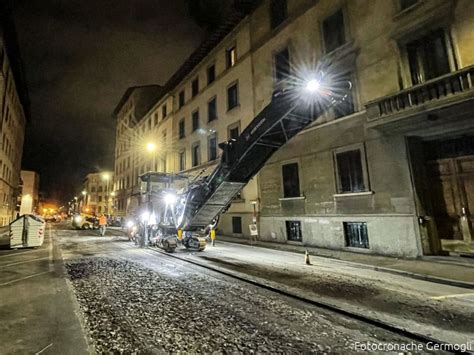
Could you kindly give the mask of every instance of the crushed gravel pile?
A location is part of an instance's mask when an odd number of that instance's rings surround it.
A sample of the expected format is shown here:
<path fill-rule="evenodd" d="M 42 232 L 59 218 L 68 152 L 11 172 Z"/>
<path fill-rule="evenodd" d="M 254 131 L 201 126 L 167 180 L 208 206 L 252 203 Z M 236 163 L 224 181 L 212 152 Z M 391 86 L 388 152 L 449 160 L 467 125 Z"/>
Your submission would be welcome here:
<path fill-rule="evenodd" d="M 333 351 L 346 352 L 354 349 L 354 342 L 407 342 L 407 340 L 370 326 L 299 303 L 233 280 L 227 281 L 194 271 L 180 269 L 180 273 L 159 272 L 124 259 L 102 258 L 87 258 L 67 262 L 66 268 L 91 338 L 98 353 L 111 352 L 117 353 L 198 352 L 204 353 L 221 352 L 231 353 L 276 352 L 284 353 Z"/>

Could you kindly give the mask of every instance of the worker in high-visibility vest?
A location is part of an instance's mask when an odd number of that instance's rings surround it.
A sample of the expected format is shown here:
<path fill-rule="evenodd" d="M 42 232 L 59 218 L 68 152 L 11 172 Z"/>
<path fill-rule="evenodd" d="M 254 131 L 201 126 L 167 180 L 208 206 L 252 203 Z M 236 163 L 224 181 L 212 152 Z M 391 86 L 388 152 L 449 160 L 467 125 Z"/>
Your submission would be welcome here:
<path fill-rule="evenodd" d="M 106 218 L 105 214 L 102 214 L 99 219 L 99 232 L 100 236 L 104 236 L 105 234 L 106 229 L 107 225 L 107 216 Z"/>

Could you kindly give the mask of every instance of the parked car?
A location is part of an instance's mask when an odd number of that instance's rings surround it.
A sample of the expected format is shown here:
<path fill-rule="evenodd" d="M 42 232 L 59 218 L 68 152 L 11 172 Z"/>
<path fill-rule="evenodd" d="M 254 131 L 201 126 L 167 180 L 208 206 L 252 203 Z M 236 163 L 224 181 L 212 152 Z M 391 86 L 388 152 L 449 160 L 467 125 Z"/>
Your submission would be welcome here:
<path fill-rule="evenodd" d="M 86 230 L 91 229 L 96 229 L 99 227 L 98 220 L 95 216 L 88 215 L 82 214 L 77 214 L 72 217 L 72 226 L 77 229 L 82 229 Z"/>

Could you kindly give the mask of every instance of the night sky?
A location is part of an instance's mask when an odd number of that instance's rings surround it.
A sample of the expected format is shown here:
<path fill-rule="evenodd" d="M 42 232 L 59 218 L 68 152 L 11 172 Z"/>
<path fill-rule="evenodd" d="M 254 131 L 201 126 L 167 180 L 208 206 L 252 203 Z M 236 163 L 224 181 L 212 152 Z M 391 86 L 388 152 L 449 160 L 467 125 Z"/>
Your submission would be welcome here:
<path fill-rule="evenodd" d="M 115 122 L 110 115 L 127 87 L 136 85 L 163 84 L 197 46 L 220 16 L 215 7 L 216 0 L 188 3 L 184 0 L 97 0 L 93 1 L 75 0 L 13 0 L 12 4 L 31 103 L 32 120 L 28 128 L 24 147 L 23 168 L 40 172 L 41 186 L 45 198 L 65 201 L 73 196 L 80 188 L 83 177 L 89 172 L 113 169 L 115 136 Z"/>

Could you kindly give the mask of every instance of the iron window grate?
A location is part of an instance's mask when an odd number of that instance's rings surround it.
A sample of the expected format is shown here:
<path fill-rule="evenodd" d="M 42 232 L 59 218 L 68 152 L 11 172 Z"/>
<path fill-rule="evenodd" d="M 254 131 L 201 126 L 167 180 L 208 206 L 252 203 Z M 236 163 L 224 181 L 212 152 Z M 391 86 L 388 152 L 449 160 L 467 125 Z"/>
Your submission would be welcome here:
<path fill-rule="evenodd" d="M 301 242 L 302 240 L 301 221 L 286 221 L 287 240 L 291 241 L 297 241 Z"/>
<path fill-rule="evenodd" d="M 344 228 L 344 232 L 346 244 L 349 247 L 364 248 L 369 249 L 369 242 L 367 226 L 367 222 L 343 222 Z"/>

